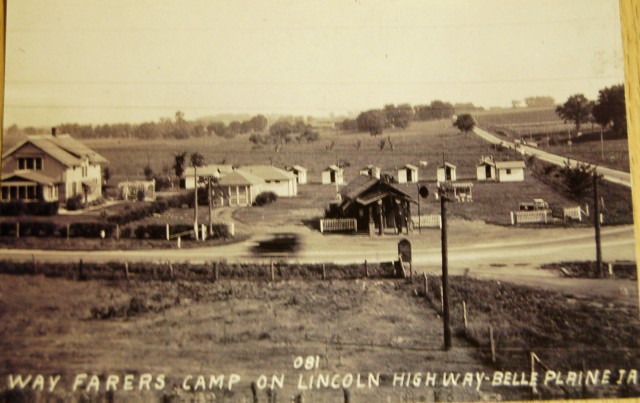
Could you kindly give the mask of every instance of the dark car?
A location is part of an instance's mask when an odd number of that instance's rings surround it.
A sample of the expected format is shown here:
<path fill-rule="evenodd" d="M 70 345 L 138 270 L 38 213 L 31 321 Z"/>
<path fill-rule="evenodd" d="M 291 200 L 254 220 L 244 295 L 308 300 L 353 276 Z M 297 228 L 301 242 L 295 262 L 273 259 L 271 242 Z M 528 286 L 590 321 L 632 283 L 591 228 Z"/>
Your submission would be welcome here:
<path fill-rule="evenodd" d="M 298 235 L 294 233 L 276 233 L 270 238 L 265 240 L 259 241 L 257 245 L 253 249 L 254 253 L 265 254 L 272 254 L 295 253 L 300 249 L 300 240 Z"/>

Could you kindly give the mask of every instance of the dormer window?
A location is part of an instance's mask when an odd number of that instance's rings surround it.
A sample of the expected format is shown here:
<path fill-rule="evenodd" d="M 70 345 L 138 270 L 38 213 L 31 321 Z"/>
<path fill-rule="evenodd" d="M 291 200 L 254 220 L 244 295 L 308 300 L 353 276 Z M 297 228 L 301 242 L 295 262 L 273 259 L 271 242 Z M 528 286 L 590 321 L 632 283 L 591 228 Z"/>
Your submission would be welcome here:
<path fill-rule="evenodd" d="M 42 157 L 19 157 L 18 160 L 18 169 L 23 170 L 42 170 Z"/>

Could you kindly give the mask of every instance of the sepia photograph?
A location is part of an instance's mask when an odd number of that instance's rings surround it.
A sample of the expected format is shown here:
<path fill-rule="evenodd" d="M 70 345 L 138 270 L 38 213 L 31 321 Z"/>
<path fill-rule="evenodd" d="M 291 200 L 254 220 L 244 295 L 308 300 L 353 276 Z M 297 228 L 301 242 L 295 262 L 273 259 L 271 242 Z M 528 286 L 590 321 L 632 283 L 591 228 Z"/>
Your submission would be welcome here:
<path fill-rule="evenodd" d="M 631 166 L 629 104 L 619 0 L 471 0 L 187 1 L 5 0 L 0 227 L 0 402 L 103 402 L 390 403 L 561 400 L 640 397 L 640 321 Z"/>

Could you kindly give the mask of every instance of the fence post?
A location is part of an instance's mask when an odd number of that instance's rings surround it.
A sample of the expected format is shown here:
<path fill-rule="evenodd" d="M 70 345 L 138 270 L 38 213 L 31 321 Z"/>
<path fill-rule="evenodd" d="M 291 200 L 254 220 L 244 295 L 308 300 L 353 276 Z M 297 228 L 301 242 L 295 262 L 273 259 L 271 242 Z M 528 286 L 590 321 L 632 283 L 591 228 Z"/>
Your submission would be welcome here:
<path fill-rule="evenodd" d="M 324 230 L 323 225 L 323 219 L 320 219 L 319 221 L 320 231 L 322 234 Z"/>
<path fill-rule="evenodd" d="M 514 213 L 515 212 L 511 211 L 510 212 L 511 225 L 515 225 L 515 220 Z"/>
<path fill-rule="evenodd" d="M 613 267 L 612 263 L 608 263 L 608 270 L 609 276 L 613 276 Z M 34 265 L 35 267 L 35 262 Z"/>
<path fill-rule="evenodd" d="M 353 220 L 354 224 L 354 229 L 356 233 L 358 231 L 357 224 L 357 219 L 354 218 Z"/>
<path fill-rule="evenodd" d="M 468 324 L 467 313 L 466 302 L 464 301 L 462 302 L 463 310 L 463 316 L 464 328 L 465 332 L 466 332 Z"/>
<path fill-rule="evenodd" d="M 274 278 L 275 274 L 274 271 L 274 266 L 272 258 L 270 261 L 270 278 L 271 282 L 274 282 Z"/>
<path fill-rule="evenodd" d="M 116 233 L 116 240 L 120 240 L 121 233 L 120 232 L 120 228 L 119 224 L 116 224 L 115 235 Z"/>
<path fill-rule="evenodd" d="M 428 293 L 428 278 L 426 273 L 423 273 L 423 277 L 424 293 L 426 297 Z"/>
<path fill-rule="evenodd" d="M 175 279 L 174 274 L 174 270 L 171 262 L 168 262 L 169 266 L 169 272 L 171 280 L 173 280 Z"/>
<path fill-rule="evenodd" d="M 235 236 L 235 224 L 236 223 L 232 222 L 228 224 L 227 224 L 230 236 L 233 237 Z"/>
<path fill-rule="evenodd" d="M 350 393 L 349 389 L 345 388 L 343 388 L 344 403 L 350 403 Z"/>
<path fill-rule="evenodd" d="M 20 223 L 18 222 L 16 222 L 16 238 L 19 239 L 20 237 Z"/>
<path fill-rule="evenodd" d="M 182 237 L 178 236 L 177 241 L 177 248 L 180 249 L 181 247 L 181 238 Z"/>
<path fill-rule="evenodd" d="M 71 224 L 67 223 L 66 228 L 66 237 L 68 241 L 70 237 L 70 225 Z"/>
<path fill-rule="evenodd" d="M 169 241 L 170 239 L 170 228 L 168 223 L 166 223 L 166 240 Z"/>
<path fill-rule="evenodd" d="M 326 280 L 326 268 L 324 262 L 322 265 L 322 279 L 325 280 Z"/>
<path fill-rule="evenodd" d="M 496 361 L 495 343 L 494 338 L 493 327 L 491 326 L 489 326 L 489 335 L 490 341 L 491 355 L 491 359 L 494 364 Z"/>
<path fill-rule="evenodd" d="M 366 259 L 364 262 L 365 273 L 365 277 L 368 278 L 369 276 L 369 272 L 368 263 Z"/>
<path fill-rule="evenodd" d="M 125 265 L 124 267 L 125 273 L 125 277 L 128 282 L 130 278 L 129 269 L 128 261 L 125 261 Z"/>
<path fill-rule="evenodd" d="M 440 215 L 438 215 L 438 225 L 439 229 L 442 229 L 442 216 Z M 437 193 L 436 194 L 437 196 Z"/>

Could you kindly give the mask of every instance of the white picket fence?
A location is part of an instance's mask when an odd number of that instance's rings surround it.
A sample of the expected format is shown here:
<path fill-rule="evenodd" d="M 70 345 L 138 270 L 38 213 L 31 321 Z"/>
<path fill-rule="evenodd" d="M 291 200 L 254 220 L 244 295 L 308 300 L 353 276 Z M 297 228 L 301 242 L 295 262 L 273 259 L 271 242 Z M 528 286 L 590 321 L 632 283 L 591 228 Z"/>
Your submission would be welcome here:
<path fill-rule="evenodd" d="M 511 221 L 512 225 L 515 225 L 531 223 L 547 223 L 550 218 L 551 214 L 549 210 L 537 210 L 535 211 L 519 211 L 511 212 Z"/>
<path fill-rule="evenodd" d="M 357 232 L 357 220 L 354 218 L 344 218 L 340 219 L 320 219 L 320 232 L 322 233 L 326 232 L 347 231 L 352 231 Z"/>
<path fill-rule="evenodd" d="M 581 208 L 582 207 L 577 206 L 576 207 L 564 208 L 563 209 L 563 217 L 565 220 L 569 218 L 573 220 L 582 221 L 583 212 Z"/>
<path fill-rule="evenodd" d="M 440 214 L 425 214 L 427 215 L 414 216 L 410 217 L 414 228 L 442 228 L 442 222 Z"/>

